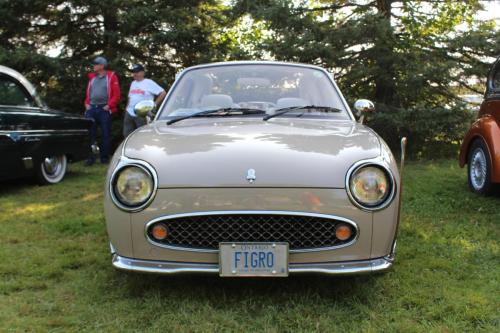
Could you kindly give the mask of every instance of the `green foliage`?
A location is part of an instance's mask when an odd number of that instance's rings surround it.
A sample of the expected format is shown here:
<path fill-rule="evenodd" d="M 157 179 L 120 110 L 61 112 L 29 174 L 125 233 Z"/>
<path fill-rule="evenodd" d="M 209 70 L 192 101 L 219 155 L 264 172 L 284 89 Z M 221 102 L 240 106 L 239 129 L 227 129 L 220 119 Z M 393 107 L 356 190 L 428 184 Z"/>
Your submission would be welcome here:
<path fill-rule="evenodd" d="M 122 273 L 112 268 L 103 214 L 102 186 L 106 170 L 101 166 L 87 168 L 80 164 L 70 166 L 68 177 L 60 185 L 40 187 L 17 181 L 0 187 L 0 332 L 325 332 L 498 332 L 500 328 L 498 315 L 499 301 L 499 220 L 498 198 L 481 198 L 468 191 L 465 170 L 459 168 L 455 160 L 421 164 L 410 163 L 405 172 L 402 219 L 395 268 L 386 274 L 347 277 L 297 276 L 284 279 L 222 279 L 215 276 L 161 276 Z"/>
<path fill-rule="evenodd" d="M 475 114 L 468 110 L 462 105 L 459 104 L 452 107 L 435 107 L 431 108 L 424 105 L 419 105 L 405 109 L 392 107 L 379 104 L 377 107 L 377 112 L 369 117 L 368 122 L 370 126 L 382 136 L 395 153 L 398 153 L 400 149 L 400 140 L 403 136 L 408 138 L 407 153 L 409 157 L 414 158 L 455 157 L 459 144 L 474 118 Z"/>
<path fill-rule="evenodd" d="M 435 146 L 441 143 L 446 147 L 453 143 L 452 153 L 456 155 L 456 145 L 471 122 L 471 117 L 465 106 L 457 103 L 457 90 L 482 93 L 485 78 L 492 60 L 500 54 L 500 32 L 494 21 L 480 21 L 473 17 L 482 6 L 480 1 L 395 1 L 389 0 L 367 1 L 302 1 L 294 2 L 278 0 L 260 1 L 256 2 L 243 0 L 234 5 L 237 10 L 251 13 L 255 19 L 265 21 L 269 31 L 259 42 L 261 48 L 278 60 L 312 63 L 328 68 L 334 74 L 339 86 L 348 99 L 352 102 L 358 98 L 369 98 L 377 103 L 380 114 L 368 122 L 385 138 L 393 149 L 399 146 L 400 135 L 408 136 L 413 156 L 427 156 L 433 152 L 440 154 Z M 481 78 L 480 90 L 469 82 L 471 78 Z"/>
<path fill-rule="evenodd" d="M 406 108 L 425 103 L 432 106 L 439 102 L 449 102 L 455 99 L 454 86 L 468 86 L 468 79 L 474 76 L 484 79 L 492 60 L 500 54 L 499 31 L 494 21 L 479 21 L 473 17 L 481 7 L 480 1 L 459 2 L 455 1 L 409 1 L 399 2 L 388 0 L 352 2 L 348 1 L 332 1 L 296 2 L 273 0 L 256 2 L 243 0 L 237 2 L 236 9 L 249 12 L 257 19 L 267 22 L 269 33 L 259 40 L 260 46 L 278 60 L 293 61 L 317 64 L 332 70 L 343 91 L 351 98 L 363 96 L 391 106 Z"/>
<path fill-rule="evenodd" d="M 197 0 L 175 1 L 136 0 L 132 1 L 65 0 L 55 1 L 16 1 L 0 0 L 0 13 L 3 17 L 16 19 L 1 21 L 0 26 L 2 46 L 0 50 L 0 63 L 14 68 L 28 76 L 41 90 L 50 106 L 70 112 L 79 113 L 83 111 L 83 101 L 87 77 L 86 73 L 91 70 L 90 60 L 97 55 L 105 55 L 110 61 L 110 68 L 118 73 L 124 94 L 131 80 L 127 70 L 133 62 L 145 64 L 149 75 L 166 88 L 172 82 L 176 72 L 181 68 L 199 63 L 224 58 L 227 53 L 228 43 L 217 38 L 223 26 L 228 25 L 228 19 L 224 13 L 226 9 L 219 1 L 201 1 Z M 58 47 L 60 53 L 56 58 L 49 58 L 44 52 Z M 126 98 L 122 98 L 122 108 L 126 102 Z"/>

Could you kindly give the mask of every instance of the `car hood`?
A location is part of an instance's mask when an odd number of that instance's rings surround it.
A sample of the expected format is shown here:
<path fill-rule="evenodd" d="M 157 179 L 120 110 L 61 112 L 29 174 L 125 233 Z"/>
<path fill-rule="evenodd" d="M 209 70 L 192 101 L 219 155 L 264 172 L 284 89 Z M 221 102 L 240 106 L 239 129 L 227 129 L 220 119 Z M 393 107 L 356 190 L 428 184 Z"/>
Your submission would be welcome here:
<path fill-rule="evenodd" d="M 357 161 L 380 156 L 381 144 L 377 135 L 369 128 L 351 121 L 346 121 L 278 118 L 265 122 L 261 119 L 203 119 L 186 120 L 167 126 L 164 121 L 157 121 L 134 132 L 127 140 L 124 147 L 124 155 L 129 158 L 144 160 L 151 164 L 158 173 L 159 188 L 178 187 L 310 187 L 345 188 L 346 171 Z M 255 181 L 251 183 L 246 179 L 251 169 L 255 172 Z"/>

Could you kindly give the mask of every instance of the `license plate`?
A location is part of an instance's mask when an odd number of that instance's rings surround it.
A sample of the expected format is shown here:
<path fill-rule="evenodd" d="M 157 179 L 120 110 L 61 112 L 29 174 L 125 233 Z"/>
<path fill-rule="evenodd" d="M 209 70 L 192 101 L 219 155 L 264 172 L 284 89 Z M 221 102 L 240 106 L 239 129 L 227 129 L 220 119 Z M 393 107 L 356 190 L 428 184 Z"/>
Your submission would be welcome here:
<path fill-rule="evenodd" d="M 220 276 L 226 277 L 230 276 L 237 277 L 258 277 L 263 276 L 284 277 L 288 276 L 288 243 L 219 243 L 219 256 Z"/>

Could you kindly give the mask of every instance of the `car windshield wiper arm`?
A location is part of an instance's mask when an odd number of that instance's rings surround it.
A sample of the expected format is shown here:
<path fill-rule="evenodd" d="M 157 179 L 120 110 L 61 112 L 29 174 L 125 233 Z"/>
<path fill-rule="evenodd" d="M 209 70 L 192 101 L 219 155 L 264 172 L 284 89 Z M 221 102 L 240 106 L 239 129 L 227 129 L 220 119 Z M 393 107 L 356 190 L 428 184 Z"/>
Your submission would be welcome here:
<path fill-rule="evenodd" d="M 295 110 L 314 109 L 323 111 L 328 112 L 342 112 L 342 110 L 334 107 L 326 106 L 306 105 L 308 106 L 296 106 L 277 109 L 274 114 L 270 114 L 263 117 L 263 120 L 266 121 L 274 117 L 276 117 Z"/>
<path fill-rule="evenodd" d="M 223 108 L 207 110 L 202 111 L 183 116 L 181 116 L 168 120 L 166 124 L 169 125 L 185 119 L 212 114 L 217 113 L 226 113 L 223 115 L 229 115 L 232 113 L 240 113 L 244 115 L 249 114 L 264 114 L 267 112 L 259 109 L 247 108 L 240 108 L 231 107 L 227 108 Z"/>

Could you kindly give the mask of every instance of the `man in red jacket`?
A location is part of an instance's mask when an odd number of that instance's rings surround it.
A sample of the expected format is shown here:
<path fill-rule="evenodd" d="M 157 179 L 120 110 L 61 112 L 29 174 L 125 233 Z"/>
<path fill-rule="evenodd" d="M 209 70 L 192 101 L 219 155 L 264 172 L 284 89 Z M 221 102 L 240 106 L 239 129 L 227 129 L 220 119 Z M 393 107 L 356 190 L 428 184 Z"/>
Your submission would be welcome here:
<path fill-rule="evenodd" d="M 111 115 L 117 112 L 117 106 L 120 99 L 120 88 L 117 75 L 112 71 L 106 69 L 108 62 L 104 57 L 96 57 L 93 62 L 93 72 L 88 74 L 89 80 L 87 87 L 85 102 L 85 117 L 93 119 L 94 123 L 90 130 L 90 134 L 91 144 L 94 145 L 96 141 L 96 136 L 97 126 L 100 127 L 102 135 L 102 144 L 100 148 L 100 157 L 101 163 L 106 164 L 109 160 L 109 151 L 111 128 Z M 92 154 L 87 161 L 87 165 L 91 165 L 95 163 L 95 158 Z"/>

